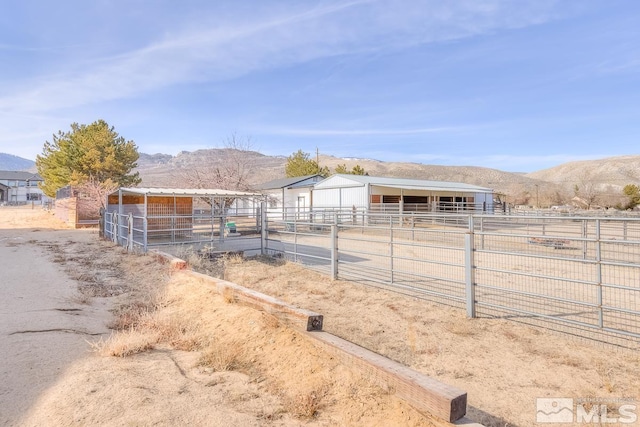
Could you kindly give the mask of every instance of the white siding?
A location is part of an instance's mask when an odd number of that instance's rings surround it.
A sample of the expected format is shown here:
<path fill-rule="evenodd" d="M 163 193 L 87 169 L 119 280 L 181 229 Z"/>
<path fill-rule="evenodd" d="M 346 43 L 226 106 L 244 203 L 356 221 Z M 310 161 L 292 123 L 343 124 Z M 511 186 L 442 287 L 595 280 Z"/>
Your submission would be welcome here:
<path fill-rule="evenodd" d="M 320 189 L 316 188 L 313 193 L 313 205 L 314 209 L 331 208 L 351 208 L 354 206 L 357 208 L 364 208 L 368 207 L 368 198 L 367 189 L 364 185 L 359 187 L 336 188 Z"/>
<path fill-rule="evenodd" d="M 343 175 L 335 175 L 316 184 L 313 191 L 313 209 L 334 208 L 349 209 L 353 207 L 360 208 L 369 208 L 370 202 L 370 195 L 385 196 L 416 196 L 425 197 L 427 202 L 438 202 L 444 197 L 443 203 L 454 203 L 463 202 L 470 203 L 469 208 L 481 209 L 484 202 L 488 211 L 493 208 L 492 193 L 480 192 L 470 187 L 467 192 L 462 184 L 413 180 L 405 186 L 401 184 L 408 180 L 397 180 L 382 178 L 360 177 L 353 178 Z"/>
<path fill-rule="evenodd" d="M 368 208 L 368 200 L 367 187 L 358 187 L 356 188 L 347 188 L 341 189 L 341 207 L 346 208 L 351 208 L 354 206 L 357 208 Z"/>
<path fill-rule="evenodd" d="M 355 186 L 362 187 L 365 185 L 358 182 L 350 179 L 346 177 L 334 175 L 316 184 L 314 188 L 319 189 L 337 187 L 344 187 Z"/>
<path fill-rule="evenodd" d="M 493 194 L 481 193 L 476 193 L 475 196 L 475 203 L 478 204 L 486 203 L 486 211 L 491 212 L 492 212 L 494 208 L 493 203 Z"/>
<path fill-rule="evenodd" d="M 310 208 L 311 200 L 310 189 L 306 188 L 302 188 L 298 189 L 291 189 L 285 190 L 284 208 L 296 208 L 302 210 Z"/>
<path fill-rule="evenodd" d="M 313 192 L 313 207 L 314 209 L 334 207 L 338 205 L 340 198 L 340 189 L 320 189 L 316 188 Z"/>

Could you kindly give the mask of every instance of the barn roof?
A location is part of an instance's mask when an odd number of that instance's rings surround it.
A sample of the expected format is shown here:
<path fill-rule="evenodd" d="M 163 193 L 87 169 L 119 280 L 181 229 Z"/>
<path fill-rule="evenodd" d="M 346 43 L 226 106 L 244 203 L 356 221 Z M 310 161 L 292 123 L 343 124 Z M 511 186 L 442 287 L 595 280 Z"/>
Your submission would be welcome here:
<path fill-rule="evenodd" d="M 356 182 L 363 185 L 367 184 L 384 187 L 407 189 L 438 191 L 454 191 L 484 193 L 493 193 L 492 189 L 465 183 L 442 181 L 436 181 L 413 179 L 393 178 L 357 175 L 345 174 L 336 174 L 319 183 L 318 187 L 321 187 L 333 178 L 338 177 Z"/>
<path fill-rule="evenodd" d="M 208 196 L 213 197 L 217 196 L 232 197 L 241 197 L 262 196 L 257 193 L 244 192 L 232 190 L 212 189 L 196 189 L 174 188 L 119 188 L 121 189 L 110 194 L 118 194 L 118 191 L 122 191 L 123 194 L 135 194 L 151 196 L 173 196 L 200 197 Z"/>
<path fill-rule="evenodd" d="M 304 176 L 283 178 L 270 181 L 256 186 L 256 190 L 269 190 L 286 188 L 290 188 L 302 186 L 312 186 L 316 182 L 322 179 L 321 175 L 308 175 Z"/>

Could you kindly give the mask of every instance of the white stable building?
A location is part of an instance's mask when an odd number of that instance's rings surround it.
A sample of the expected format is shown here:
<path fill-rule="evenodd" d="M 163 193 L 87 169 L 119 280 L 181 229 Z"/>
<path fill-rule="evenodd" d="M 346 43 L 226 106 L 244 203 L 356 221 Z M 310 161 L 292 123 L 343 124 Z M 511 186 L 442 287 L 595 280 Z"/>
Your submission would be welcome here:
<path fill-rule="evenodd" d="M 454 182 L 379 177 L 344 174 L 337 174 L 325 179 L 318 175 L 279 179 L 259 185 L 256 189 L 268 196 L 269 205 L 268 212 L 282 214 L 283 218 L 300 218 L 312 211 L 335 210 L 354 210 L 372 212 L 398 213 L 403 212 L 492 212 L 494 208 L 493 193 L 492 189 L 464 183 Z"/>
<path fill-rule="evenodd" d="M 284 178 L 271 181 L 258 185 L 255 189 L 263 194 L 267 196 L 268 212 L 273 213 L 282 213 L 283 216 L 295 215 L 296 213 L 307 212 L 312 208 L 312 193 L 314 186 L 324 178 L 320 175 L 308 175 L 306 176 Z"/>
<path fill-rule="evenodd" d="M 453 182 L 379 177 L 343 174 L 337 174 L 315 184 L 313 188 L 312 197 L 314 210 L 331 209 L 355 209 L 373 212 L 461 212 L 477 211 L 493 212 L 493 189 L 463 183 Z"/>

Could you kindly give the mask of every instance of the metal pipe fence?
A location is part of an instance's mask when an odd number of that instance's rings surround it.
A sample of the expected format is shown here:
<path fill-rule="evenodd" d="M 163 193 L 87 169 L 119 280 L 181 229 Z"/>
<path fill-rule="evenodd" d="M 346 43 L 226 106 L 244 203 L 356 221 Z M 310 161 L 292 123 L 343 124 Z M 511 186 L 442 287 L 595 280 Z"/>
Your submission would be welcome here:
<path fill-rule="evenodd" d="M 150 248 L 162 248 L 165 252 L 176 253 L 186 248 L 210 253 L 221 252 L 252 252 L 257 254 L 261 252 L 261 218 L 254 215 L 244 215 L 228 216 L 205 210 L 197 210 L 192 213 L 176 214 L 164 214 L 156 211 L 147 216 L 105 211 L 102 219 L 104 226 L 104 234 L 106 238 L 132 251 L 146 252 Z"/>
<path fill-rule="evenodd" d="M 276 253 L 338 278 L 359 281 L 467 310 L 468 317 L 496 317 L 512 319 L 623 347 L 640 349 L 640 219 L 613 218 L 431 214 L 427 215 L 402 215 L 335 212 L 325 222 L 268 220 L 262 246 L 265 253 Z"/>

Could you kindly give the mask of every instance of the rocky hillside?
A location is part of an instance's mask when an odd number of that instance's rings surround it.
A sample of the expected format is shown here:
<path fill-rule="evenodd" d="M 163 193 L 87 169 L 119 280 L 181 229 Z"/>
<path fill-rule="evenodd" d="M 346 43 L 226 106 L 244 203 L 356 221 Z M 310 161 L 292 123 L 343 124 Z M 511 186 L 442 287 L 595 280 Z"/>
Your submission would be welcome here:
<path fill-rule="evenodd" d="M 371 176 L 380 176 L 429 180 L 462 182 L 491 188 L 498 192 L 509 196 L 512 203 L 524 203 L 536 192 L 539 199 L 541 194 L 554 194 L 560 191 L 559 185 L 522 174 L 475 166 L 446 166 L 399 162 L 386 162 L 369 159 L 347 159 L 321 155 L 319 159 L 321 166 L 326 166 L 333 170 L 340 164 L 345 164 L 349 170 L 356 165 L 361 165 Z M 149 155 L 143 153 L 140 157 L 138 170 L 143 180 L 142 186 L 181 186 L 181 178 L 185 170 L 220 166 L 233 159 L 232 149 L 208 149 L 191 152 L 182 152 L 175 156 L 159 154 Z M 251 170 L 250 183 L 256 184 L 284 177 L 286 160 L 285 156 L 267 156 L 257 152 L 248 152 L 243 154 L 243 160 Z"/>
<path fill-rule="evenodd" d="M 527 177 L 544 181 L 555 183 L 572 188 L 576 185 L 583 185 L 587 183 L 593 183 L 599 187 L 604 188 L 611 186 L 620 191 L 626 184 L 636 184 L 640 183 L 640 156 L 620 156 L 594 160 L 570 162 L 551 168 L 542 170 L 527 174 Z"/>
<path fill-rule="evenodd" d="M 462 182 L 491 188 L 500 194 L 501 199 L 513 204 L 523 204 L 547 206 L 567 204 L 577 195 L 583 198 L 593 198 L 595 205 L 614 206 L 625 199 L 621 197 L 622 189 L 626 184 L 640 184 L 640 156 L 632 155 L 566 163 L 550 168 L 526 174 L 514 173 L 476 166 L 447 166 L 400 162 L 387 162 L 365 158 L 353 159 L 321 155 L 319 159 L 321 166 L 328 166 L 332 171 L 341 163 L 349 169 L 356 165 L 362 166 L 371 176 L 379 176 Z M 243 167 L 249 170 L 250 184 L 256 184 L 284 177 L 286 160 L 285 156 L 268 156 L 255 151 L 243 152 L 239 157 L 237 151 L 223 148 L 200 150 L 189 152 L 184 151 L 175 156 L 164 154 L 140 154 L 137 169 L 143 179 L 142 186 L 188 187 L 184 180 L 185 171 L 205 171 L 228 164 L 242 159 Z M 34 161 L 8 154 L 0 153 L 0 170 L 27 170 L 35 172 Z"/>
<path fill-rule="evenodd" d="M 186 186 L 182 179 L 184 171 L 195 170 L 209 170 L 224 166 L 227 162 L 233 162 L 236 155 L 232 149 L 208 149 L 191 152 L 182 151 L 175 156 L 161 154 L 141 154 L 138 163 L 138 171 L 143 179 L 142 186 L 163 186 L 167 187 Z M 269 156 L 253 151 L 242 152 L 242 163 L 251 169 L 250 180 L 252 184 L 256 184 L 283 177 L 286 158 Z"/>

